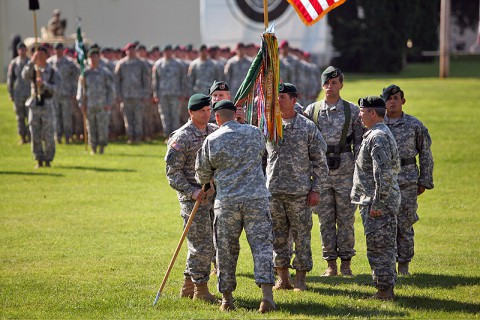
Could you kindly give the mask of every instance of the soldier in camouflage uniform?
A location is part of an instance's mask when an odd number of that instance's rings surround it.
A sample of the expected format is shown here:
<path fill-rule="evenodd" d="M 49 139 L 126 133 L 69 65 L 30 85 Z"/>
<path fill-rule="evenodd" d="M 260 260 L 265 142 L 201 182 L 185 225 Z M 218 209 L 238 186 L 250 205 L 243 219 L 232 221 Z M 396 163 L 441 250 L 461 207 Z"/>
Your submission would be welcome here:
<path fill-rule="evenodd" d="M 17 125 L 17 131 L 20 138 L 20 144 L 28 143 L 27 142 L 30 136 L 30 134 L 27 126 L 28 122 L 28 110 L 25 104 L 26 101 L 30 95 L 30 83 L 22 78 L 21 73 L 24 67 L 29 61 L 29 59 L 26 54 L 26 45 L 20 42 L 17 46 L 17 50 L 18 56 L 9 63 L 7 75 L 7 87 L 11 101 L 14 102 L 14 109 L 16 113 Z"/>
<path fill-rule="evenodd" d="M 54 44 L 55 54 L 47 60 L 56 72 L 60 76 L 61 80 L 54 98 L 55 122 L 56 139 L 58 143 L 61 143 L 61 138 L 63 134 L 65 137 L 65 141 L 68 145 L 71 141 L 73 131 L 72 124 L 72 115 L 77 88 L 77 84 L 79 73 L 79 69 L 71 59 L 63 55 L 64 46 L 60 43 Z"/>
<path fill-rule="evenodd" d="M 397 85 L 391 85 L 383 90 L 382 97 L 386 103 L 387 113 L 385 119 L 385 123 L 389 128 L 396 140 L 398 146 L 401 163 L 401 171 L 398 177 L 398 181 L 401 193 L 401 204 L 398 216 L 397 241 L 397 250 L 398 272 L 401 275 L 409 275 L 409 265 L 414 255 L 414 232 L 413 225 L 419 218 L 417 214 L 417 196 L 421 195 L 426 189 L 431 189 L 434 187 L 433 180 L 433 168 L 434 164 L 431 149 L 431 139 L 427 129 L 419 120 L 412 116 L 404 113 L 402 109 L 405 102 L 404 93 Z M 419 165 L 417 168 L 416 159 L 417 154 L 419 158 Z"/>
<path fill-rule="evenodd" d="M 282 82 L 297 83 L 304 81 L 300 77 L 299 72 L 301 67 L 300 66 L 297 58 L 291 54 L 290 55 L 289 45 L 288 41 L 284 40 L 279 44 L 280 54 L 279 56 L 280 60 L 280 78 Z"/>
<path fill-rule="evenodd" d="M 97 145 L 100 148 L 99 153 L 103 155 L 105 146 L 108 144 L 109 120 L 111 107 L 115 97 L 115 90 L 113 74 L 105 68 L 100 66 L 100 58 L 98 49 L 90 49 L 88 53 L 89 61 L 89 67 L 85 70 L 84 77 L 79 79 L 77 97 L 79 105 L 87 116 L 88 139 L 92 154 L 97 153 Z M 85 93 L 82 83 L 83 80 L 85 83 Z"/>
<path fill-rule="evenodd" d="M 31 97 L 26 101 L 26 105 L 29 109 L 29 126 L 31 134 L 31 139 L 32 151 L 37 161 L 36 168 L 43 167 L 44 163 L 46 167 L 50 167 L 50 164 L 53 159 L 55 154 L 54 125 L 53 96 L 60 82 L 60 77 L 55 71 L 47 62 L 47 49 L 41 45 L 33 55 L 31 59 L 25 66 L 22 71 L 22 78 L 30 82 L 31 86 Z"/>
<path fill-rule="evenodd" d="M 230 89 L 234 96 L 235 96 L 242 83 L 246 77 L 252 61 L 250 58 L 245 55 L 245 45 L 242 43 L 238 43 L 235 51 L 236 55 L 228 60 L 226 64 L 224 69 L 225 77 L 225 81 L 230 84 L 231 89 Z"/>
<path fill-rule="evenodd" d="M 265 151 L 265 140 L 261 132 L 258 128 L 245 124 L 240 124 L 235 121 L 236 107 L 230 100 L 223 100 L 214 104 L 214 109 L 217 123 L 222 127 L 207 137 L 198 153 L 196 161 L 196 180 L 202 184 L 209 183 L 213 177 L 217 189 L 217 193 L 214 205 L 215 217 L 215 236 L 218 274 L 218 289 L 223 295 L 221 310 L 225 311 L 234 309 L 232 293 L 236 288 L 236 269 L 240 248 L 239 238 L 244 228 L 253 255 L 254 265 L 254 276 L 256 284 L 262 287 L 263 297 L 259 310 L 261 313 L 275 310 L 272 290 L 274 279 L 272 258 L 273 252 L 273 242 L 272 221 L 270 213 L 269 192 L 265 185 L 265 177 L 262 170 L 262 157 Z"/>
<path fill-rule="evenodd" d="M 311 247 L 312 212 L 310 207 L 318 205 L 321 193 L 327 188 L 328 170 L 325 154 L 327 146 L 320 132 L 314 123 L 295 111 L 297 89 L 291 83 L 281 83 L 279 89 L 279 94 L 278 98 L 283 121 L 283 139 L 278 143 L 268 141 L 266 146 L 268 158 L 266 170 L 267 178 L 267 186 L 272 196 L 271 212 L 273 221 L 274 241 L 274 261 L 278 278 L 274 289 L 293 289 L 297 291 L 302 291 L 307 289 L 305 282 L 306 273 L 312 270 L 313 264 Z M 295 247 L 295 257 L 291 266 L 291 246 L 288 240 L 291 233 Z M 293 288 L 290 282 L 289 266 L 297 270 Z"/>
<path fill-rule="evenodd" d="M 165 134 L 169 135 L 175 130 L 180 127 L 180 109 L 181 101 L 185 98 L 187 89 L 186 76 L 184 67 L 178 60 L 174 58 L 172 48 L 170 45 L 166 45 L 164 49 L 164 56 L 154 64 L 152 72 L 152 81 L 154 101 L 158 102 L 158 106 L 163 128 Z"/>
<path fill-rule="evenodd" d="M 143 115 L 143 140 L 147 142 L 151 142 L 154 134 L 154 127 L 155 117 L 157 113 L 155 109 L 157 109 L 157 103 L 154 103 L 153 98 L 152 76 L 152 69 L 154 62 L 149 59 L 147 50 L 145 45 L 140 44 L 136 50 L 138 59 L 144 62 L 146 67 L 148 71 L 148 76 L 150 84 L 148 88 L 148 100 L 145 100 Z"/>
<path fill-rule="evenodd" d="M 210 273 L 210 266 L 214 252 L 212 223 L 210 213 L 212 206 L 212 192 L 206 193 L 195 180 L 195 163 L 196 155 L 206 137 L 217 129 L 216 125 L 208 123 L 211 111 L 210 102 L 210 97 L 202 94 L 195 94 L 189 100 L 188 106 L 190 119 L 185 125 L 172 133 L 168 141 L 168 148 L 166 156 L 166 173 L 170 186 L 176 190 L 180 204 L 181 212 L 185 227 L 196 201 L 203 201 L 199 207 L 187 234 L 188 251 L 183 288 L 181 292 L 181 297 L 187 297 L 215 302 L 215 298 L 208 290 L 207 284 Z M 210 179 L 204 183 L 210 183 Z"/>
<path fill-rule="evenodd" d="M 188 71 L 188 77 L 190 94 L 197 93 L 209 94 L 209 89 L 214 80 L 221 79 L 223 76 L 215 64 L 208 56 L 208 51 L 206 45 L 201 45 L 200 50 L 199 57 L 191 62 Z"/>
<path fill-rule="evenodd" d="M 320 204 L 316 210 L 319 217 L 323 251 L 323 257 L 329 265 L 323 276 L 334 276 L 338 275 L 336 259 L 341 258 L 340 270 L 342 275 L 351 276 L 351 259 L 355 254 L 354 246 L 355 242 L 354 231 L 354 214 L 357 207 L 350 202 L 349 196 L 352 186 L 352 179 L 354 167 L 354 155 L 359 148 L 362 138 L 363 131 L 359 116 L 359 108 L 352 103 L 341 99 L 340 91 L 343 87 L 343 76 L 340 69 L 330 66 L 322 74 L 322 83 L 325 94 L 325 99 L 308 106 L 305 111 L 305 115 L 316 123 L 321 132 L 327 144 L 327 160 L 329 167 L 329 177 L 330 187 L 327 192 L 321 195 Z"/>
<path fill-rule="evenodd" d="M 374 284 L 378 290 L 374 298 L 384 300 L 394 299 L 394 286 L 396 279 L 396 248 L 397 216 L 401 199 L 400 191 L 397 181 L 397 176 L 400 171 L 400 164 L 397 146 L 394 136 L 383 122 L 385 114 L 385 102 L 379 97 L 371 96 L 359 99 L 360 110 L 360 116 L 364 125 L 369 130 L 364 134 L 362 143 L 356 159 L 352 190 L 351 195 L 352 202 L 359 205 L 366 238 L 367 256 L 372 272 Z"/>
<path fill-rule="evenodd" d="M 125 48 L 127 56 L 119 61 L 115 70 L 115 76 L 117 97 L 124 115 L 125 128 L 127 133 L 129 144 L 139 142 L 143 136 L 143 114 L 144 104 L 150 100 L 149 93 L 151 85 L 149 71 L 144 62 L 138 59 L 135 52 L 135 44 L 129 42 Z"/>

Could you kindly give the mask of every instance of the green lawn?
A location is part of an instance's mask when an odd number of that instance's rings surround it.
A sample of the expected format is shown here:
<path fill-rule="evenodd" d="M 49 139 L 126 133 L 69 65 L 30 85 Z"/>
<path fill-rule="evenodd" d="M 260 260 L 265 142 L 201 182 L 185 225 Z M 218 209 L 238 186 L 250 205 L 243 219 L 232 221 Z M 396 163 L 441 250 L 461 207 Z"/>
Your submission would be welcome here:
<path fill-rule="evenodd" d="M 359 215 L 356 223 L 357 255 L 352 262 L 355 278 L 320 278 L 326 264 L 322 261 L 318 222 L 316 215 L 313 234 L 314 270 L 306 276 L 310 290 L 302 293 L 288 292 L 275 293 L 278 311 L 263 316 L 256 312 L 262 293 L 254 284 L 252 260 L 246 240 L 242 235 L 242 250 L 237 271 L 239 286 L 234 293 L 238 310 L 221 314 L 217 306 L 178 298 L 186 252 L 183 247 L 156 308 L 152 304 L 182 231 L 176 194 L 167 184 L 163 158 L 167 149 L 162 141 L 130 147 L 122 142 L 109 145 L 104 156 L 85 155 L 83 145 L 59 145 L 52 168 L 33 169 L 35 163 L 28 145 L 18 146 L 13 108 L 7 98 L 5 84 L 0 85 L 0 239 L 0 318 L 10 319 L 41 318 L 49 319 L 114 318 L 202 318 L 342 318 L 346 317 L 403 318 L 472 318 L 480 316 L 480 118 L 480 68 L 478 61 L 457 63 L 452 61 L 453 78 L 442 80 L 435 78 L 435 65 L 409 66 L 405 72 L 397 76 L 375 76 L 347 75 L 342 97 L 354 101 L 365 95 L 379 94 L 383 87 L 395 82 L 405 90 L 407 102 L 405 111 L 421 119 L 429 129 L 433 142 L 435 189 L 420 196 L 419 210 L 420 220 L 416 225 L 416 255 L 411 266 L 412 276 L 399 278 L 396 288 L 397 300 L 393 302 L 379 302 L 367 298 L 374 293 L 365 252 L 365 242 Z M 218 295 L 214 277 L 209 288 Z M 422 69 L 428 77 L 420 77 Z"/>

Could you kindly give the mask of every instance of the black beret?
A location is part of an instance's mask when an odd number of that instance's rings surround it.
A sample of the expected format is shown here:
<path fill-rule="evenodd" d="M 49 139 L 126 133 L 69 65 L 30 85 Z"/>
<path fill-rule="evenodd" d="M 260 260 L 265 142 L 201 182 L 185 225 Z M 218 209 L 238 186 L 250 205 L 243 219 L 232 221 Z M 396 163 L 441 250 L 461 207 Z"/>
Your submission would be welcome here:
<path fill-rule="evenodd" d="M 343 74 L 342 73 L 341 70 L 332 66 L 328 66 L 323 72 L 321 76 L 322 83 L 322 87 L 328 80 L 338 77 Z"/>
<path fill-rule="evenodd" d="M 157 51 L 158 51 L 160 50 L 159 46 L 153 46 L 152 48 L 151 46 L 150 52 Z"/>
<path fill-rule="evenodd" d="M 280 83 L 279 86 L 279 93 L 292 93 L 297 94 L 297 89 L 293 84 L 289 83 Z"/>
<path fill-rule="evenodd" d="M 209 94 L 211 94 L 216 91 L 230 91 L 230 89 L 227 83 L 223 81 L 214 81 L 214 82 L 209 90 Z"/>
<path fill-rule="evenodd" d="M 22 42 L 21 42 L 17 44 L 16 49 L 25 48 L 26 48 L 26 45 Z"/>
<path fill-rule="evenodd" d="M 97 54 L 97 56 L 100 52 L 98 48 L 92 48 L 90 49 L 89 50 L 87 56 L 90 57 L 95 54 Z"/>
<path fill-rule="evenodd" d="M 207 47 L 205 44 L 201 44 L 199 48 L 199 52 L 200 51 L 208 48 Z"/>
<path fill-rule="evenodd" d="M 37 49 L 37 51 L 42 51 L 46 53 L 47 55 L 48 53 L 48 51 L 46 46 L 42 45 L 40 45 Z"/>
<path fill-rule="evenodd" d="M 201 109 L 206 106 L 209 106 L 211 101 L 211 97 L 207 95 L 199 93 L 198 93 L 191 96 L 188 103 L 188 109 L 194 111 L 200 110 Z"/>
<path fill-rule="evenodd" d="M 63 49 L 64 47 L 62 43 L 57 43 L 59 42 L 55 43 L 53 47 L 55 48 L 53 49 Z"/>
<path fill-rule="evenodd" d="M 358 100 L 358 104 L 360 108 L 381 108 L 386 109 L 385 102 L 381 97 L 375 96 L 367 96 Z"/>
<path fill-rule="evenodd" d="M 170 50 L 172 50 L 172 46 L 169 44 L 168 44 L 164 46 L 163 51 Z"/>
<path fill-rule="evenodd" d="M 230 100 L 225 100 L 227 99 L 216 102 L 213 106 L 213 111 L 215 111 L 215 112 L 219 110 L 225 109 L 229 110 L 236 111 L 237 108 L 236 107 Z"/>
<path fill-rule="evenodd" d="M 393 84 L 384 89 L 383 87 L 383 91 L 381 96 L 384 101 L 387 101 L 390 96 L 400 92 L 401 92 L 403 96 L 403 92 L 400 87 L 397 86 Z"/>

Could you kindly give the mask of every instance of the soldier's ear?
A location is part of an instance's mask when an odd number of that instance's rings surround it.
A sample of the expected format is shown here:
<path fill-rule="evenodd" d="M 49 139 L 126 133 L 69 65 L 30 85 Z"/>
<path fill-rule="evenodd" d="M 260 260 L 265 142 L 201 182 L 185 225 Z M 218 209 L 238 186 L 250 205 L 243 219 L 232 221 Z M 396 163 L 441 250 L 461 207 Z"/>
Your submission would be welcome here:
<path fill-rule="evenodd" d="M 406 99 L 404 98 L 402 98 L 402 105 L 406 103 Z"/>

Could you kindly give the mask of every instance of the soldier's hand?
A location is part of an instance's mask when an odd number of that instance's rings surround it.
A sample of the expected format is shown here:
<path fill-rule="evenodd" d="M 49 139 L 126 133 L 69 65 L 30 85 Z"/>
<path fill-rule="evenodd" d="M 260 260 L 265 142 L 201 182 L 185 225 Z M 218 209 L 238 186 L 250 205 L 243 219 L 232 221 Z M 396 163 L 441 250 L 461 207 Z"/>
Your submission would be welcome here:
<path fill-rule="evenodd" d="M 41 77 L 37 77 L 36 79 L 36 83 L 38 87 L 39 86 L 43 85 L 43 79 Z"/>
<path fill-rule="evenodd" d="M 426 189 L 424 186 L 419 185 L 417 189 L 417 195 L 420 195 L 424 193 Z"/>
<path fill-rule="evenodd" d="M 213 196 L 213 194 L 214 194 L 216 190 L 215 189 L 214 183 L 212 182 L 208 183 L 210 184 L 210 188 L 206 191 L 206 196 L 207 198 Z"/>
<path fill-rule="evenodd" d="M 206 192 L 201 189 L 197 189 L 192 195 L 192 199 L 196 201 L 202 201 L 206 196 Z"/>
<path fill-rule="evenodd" d="M 245 123 L 245 114 L 243 110 L 243 108 L 238 108 L 236 109 L 235 118 L 238 120 L 236 121 L 242 124 Z"/>
<path fill-rule="evenodd" d="M 314 191 L 310 191 L 307 197 L 307 205 L 311 207 L 316 206 L 319 204 L 320 200 L 320 194 Z"/>
<path fill-rule="evenodd" d="M 157 97 L 153 97 L 153 99 L 152 99 L 154 103 L 159 103 L 159 98 Z"/>
<path fill-rule="evenodd" d="M 371 209 L 370 212 L 370 216 L 373 217 L 378 217 L 382 216 L 382 214 L 381 210 L 375 210 Z"/>

